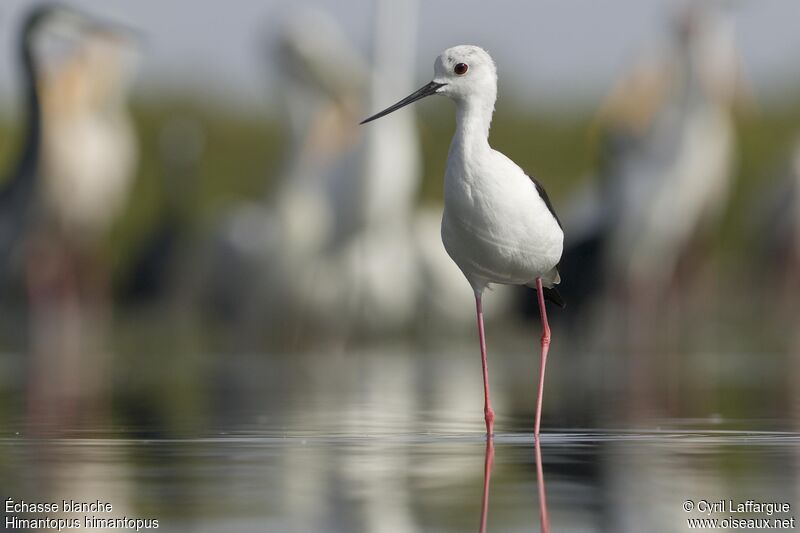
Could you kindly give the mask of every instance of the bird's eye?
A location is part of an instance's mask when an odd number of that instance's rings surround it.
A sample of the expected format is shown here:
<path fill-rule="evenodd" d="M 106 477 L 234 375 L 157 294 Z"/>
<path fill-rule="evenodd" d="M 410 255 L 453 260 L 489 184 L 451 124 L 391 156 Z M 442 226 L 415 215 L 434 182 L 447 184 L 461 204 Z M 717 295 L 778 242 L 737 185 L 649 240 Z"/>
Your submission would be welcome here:
<path fill-rule="evenodd" d="M 454 70 L 455 74 L 459 75 L 463 75 L 467 72 L 469 67 L 466 63 L 459 63 L 454 66 Z"/>

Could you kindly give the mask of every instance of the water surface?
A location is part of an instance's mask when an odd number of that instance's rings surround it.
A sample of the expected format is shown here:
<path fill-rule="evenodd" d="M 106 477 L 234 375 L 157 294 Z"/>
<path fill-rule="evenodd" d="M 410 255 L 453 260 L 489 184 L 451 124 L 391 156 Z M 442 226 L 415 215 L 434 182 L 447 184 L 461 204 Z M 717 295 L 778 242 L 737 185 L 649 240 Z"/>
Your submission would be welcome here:
<path fill-rule="evenodd" d="M 306 433 L 262 433 L 243 430 L 179 438 L 143 438 L 123 432 L 85 432 L 57 438 L 29 438 L 23 435 L 5 435 L 0 442 L 5 492 L 16 500 L 41 501 L 70 500 L 111 502 L 114 508 L 110 515 L 158 519 L 160 531 L 411 531 L 478 531 L 482 506 L 486 442 L 480 433 L 385 433 L 373 435 Z M 639 431 L 548 432 L 543 436 L 541 450 L 549 515 L 552 531 L 686 531 L 688 518 L 727 518 L 731 513 L 685 512 L 685 500 L 715 502 L 720 500 L 788 502 L 793 510 L 780 518 L 792 518 L 797 497 L 798 434 L 781 432 L 700 431 L 685 430 Z M 496 436 L 488 504 L 487 531 L 536 531 L 541 526 L 533 437 L 528 433 L 500 433 Z M 746 516 L 776 517 L 757 513 Z"/>

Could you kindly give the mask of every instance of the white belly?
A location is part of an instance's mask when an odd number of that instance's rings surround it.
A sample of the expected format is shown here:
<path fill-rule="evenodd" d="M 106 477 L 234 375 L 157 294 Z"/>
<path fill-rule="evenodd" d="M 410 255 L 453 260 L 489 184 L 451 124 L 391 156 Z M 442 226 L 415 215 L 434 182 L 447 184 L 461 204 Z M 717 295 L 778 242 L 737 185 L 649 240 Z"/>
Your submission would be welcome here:
<path fill-rule="evenodd" d="M 445 209 L 442 222 L 442 237 L 445 249 L 477 291 L 489 283 L 512 284 L 531 284 L 539 276 L 548 285 L 555 281 L 553 270 L 560 260 L 563 246 L 563 232 L 539 195 L 532 181 L 516 166 L 504 168 L 505 156 L 501 156 L 499 171 L 479 173 L 481 169 L 471 169 L 472 173 L 455 172 L 449 168 L 445 187 Z"/>

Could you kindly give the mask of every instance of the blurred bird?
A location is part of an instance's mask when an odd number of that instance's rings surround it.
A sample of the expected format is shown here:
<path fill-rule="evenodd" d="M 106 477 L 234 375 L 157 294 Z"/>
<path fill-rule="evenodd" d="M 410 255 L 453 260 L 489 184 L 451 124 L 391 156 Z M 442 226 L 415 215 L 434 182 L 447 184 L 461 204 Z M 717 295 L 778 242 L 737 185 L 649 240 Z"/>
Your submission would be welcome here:
<path fill-rule="evenodd" d="M 647 53 L 615 87 L 597 115 L 603 130 L 603 150 L 597 177 L 577 197 L 563 219 L 570 235 L 562 262 L 564 275 L 579 270 L 584 274 L 566 291 L 567 297 L 583 299 L 634 292 L 650 300 L 665 295 L 676 278 L 680 264 L 698 250 L 693 244 L 718 228 L 731 188 L 735 138 L 731 111 L 735 104 L 748 104 L 750 93 L 738 65 L 733 26 L 730 16 L 707 2 L 692 2 L 677 13 L 670 27 L 669 42 Z"/>
<path fill-rule="evenodd" d="M 693 238 L 718 224 L 725 207 L 732 180 L 731 168 L 735 142 L 731 113 L 739 75 L 732 22 L 725 14 L 714 11 L 709 4 L 694 3 L 680 12 L 673 27 L 673 42 L 665 57 L 644 64 L 614 92 L 602 114 L 613 120 L 608 140 L 607 184 L 603 200 L 609 207 L 610 221 L 607 263 L 611 276 L 662 294 L 675 276 L 679 260 L 687 253 Z"/>
<path fill-rule="evenodd" d="M 88 15 L 74 14 L 82 23 L 79 34 L 66 34 L 67 40 L 52 42 L 62 47 L 59 60 L 38 74 L 42 118 L 41 159 L 38 171 L 40 182 L 36 192 L 36 218 L 27 240 L 28 286 L 33 298 L 48 306 L 47 301 L 73 299 L 72 304 L 104 306 L 108 295 L 106 267 L 100 250 L 115 218 L 125 206 L 137 161 L 137 139 L 126 103 L 133 57 L 133 33 L 126 28 L 98 21 Z"/>
<path fill-rule="evenodd" d="M 317 270 L 315 260 L 339 246 L 354 231 L 359 210 L 353 208 L 357 184 L 359 135 L 355 126 L 359 99 L 366 87 L 366 64 L 334 20 L 323 11 L 304 7 L 292 12 L 283 25 L 275 51 L 282 86 L 283 108 L 290 134 L 285 168 L 280 172 L 271 197 L 241 203 L 226 215 L 214 237 L 211 264 L 213 306 L 222 316 L 245 327 L 236 337 L 246 338 L 251 328 L 260 331 L 264 317 L 269 316 L 273 324 L 291 322 L 301 310 L 309 307 L 296 294 L 306 291 L 307 276 L 336 273 Z M 276 332 L 286 328 L 276 326 Z"/>
<path fill-rule="evenodd" d="M 53 34 L 50 46 L 58 46 L 58 59 L 36 74 L 41 100 L 41 150 L 38 168 L 39 182 L 36 192 L 36 217 L 27 238 L 28 287 L 33 299 L 47 299 L 49 294 L 75 293 L 90 299 L 106 297 L 106 271 L 101 259 L 100 248 L 114 219 L 124 206 L 137 160 L 135 135 L 126 102 L 132 56 L 132 31 L 67 8 L 58 7 L 51 10 L 68 13 L 73 23 L 68 34 Z"/>
<path fill-rule="evenodd" d="M 471 304 L 457 280 L 458 269 L 446 255 L 440 243 L 440 209 L 416 209 L 421 173 L 420 149 L 413 115 L 402 115 L 367 130 L 355 128 L 366 101 L 385 101 L 397 88 L 412 90 L 417 22 L 417 2 L 376 1 L 374 38 L 371 62 L 361 57 L 329 14 L 307 7 L 293 11 L 285 23 L 275 49 L 290 136 L 287 161 L 269 200 L 243 203 L 228 214 L 216 237 L 214 267 L 214 307 L 246 330 L 236 338 L 248 338 L 247 330 L 263 331 L 264 319 L 275 326 L 272 334 L 315 330 L 346 338 L 349 334 L 404 333 L 418 326 L 430 332 L 445 324 L 474 320 L 466 311 Z M 509 299 L 500 293 L 486 312 L 496 311 Z"/>
<path fill-rule="evenodd" d="M 445 209 L 442 221 L 442 238 L 446 251 L 463 272 L 474 291 L 484 380 L 485 418 L 488 436 L 493 432 L 494 414 L 490 402 L 481 299 L 484 291 L 490 283 L 536 286 L 543 327 L 541 364 L 534 433 L 539 436 L 545 365 L 550 343 L 550 334 L 544 302 L 545 296 L 563 307 L 563 302 L 554 286 L 560 282 L 558 267 L 563 245 L 563 234 L 560 222 L 543 187 L 504 155 L 488 146 L 488 138 L 497 92 L 497 76 L 494 62 L 485 50 L 474 46 L 458 46 L 446 50 L 436 59 L 434 80 L 394 105 L 364 120 L 362 124 L 374 120 L 430 95 L 439 94 L 447 96 L 456 103 L 457 126 L 450 149 L 445 177 Z"/>
<path fill-rule="evenodd" d="M 43 132 L 42 207 L 50 222 L 56 226 L 59 232 L 80 246 L 96 246 L 98 240 L 104 237 L 114 219 L 125 205 L 137 163 L 137 140 L 127 101 L 134 56 L 130 37 L 105 28 L 97 28 L 81 37 L 68 58 L 56 69 L 41 76 L 43 115 L 46 126 Z"/>
<path fill-rule="evenodd" d="M 411 86 L 417 2 L 396 3 L 383 0 L 377 2 L 372 63 L 361 57 L 333 19 L 319 10 L 304 8 L 293 12 L 285 23 L 275 53 L 280 70 L 286 114 L 291 133 L 288 160 L 270 201 L 245 203 L 228 216 L 217 239 L 217 308 L 226 309 L 238 321 L 262 323 L 266 315 L 274 325 L 282 322 L 341 333 L 403 329 L 413 323 L 419 294 L 415 242 L 412 236 L 413 212 L 420 176 L 420 158 L 413 117 L 404 117 L 396 124 L 366 132 L 356 127 L 366 98 L 377 100 L 394 87 Z M 298 330 L 278 326 L 275 332 Z M 256 280 L 257 289 L 242 280 Z"/>
<path fill-rule="evenodd" d="M 47 45 L 60 38 L 69 42 L 80 41 L 95 33 L 108 32 L 109 25 L 70 7 L 58 4 L 43 4 L 28 10 L 21 28 L 18 45 L 18 49 L 25 100 L 25 133 L 17 160 L 0 190 L 0 278 L 0 284 L 8 287 L 14 277 L 26 269 L 29 283 L 33 271 L 24 264 L 37 266 L 22 250 L 21 244 L 31 242 L 32 221 L 39 225 L 48 189 L 53 189 L 47 177 L 53 161 L 45 155 L 50 151 L 54 134 L 50 130 L 57 127 L 51 114 L 52 100 L 63 91 L 66 96 L 68 87 L 51 77 L 51 70 L 61 65 Z M 79 192 L 68 187 L 63 193 L 64 201 L 68 202 Z M 73 144 L 62 148 L 66 153 L 79 148 Z M 64 50 L 59 50 L 59 57 L 64 55 Z"/>
<path fill-rule="evenodd" d="M 120 98 L 116 54 L 108 52 L 102 45 L 116 43 L 125 30 L 67 6 L 47 5 L 34 8 L 27 16 L 22 38 L 23 64 L 28 88 L 29 108 L 28 143 L 17 171 L 3 196 L 16 202 L 10 222 L 3 230 L 12 237 L 4 239 L 10 249 L 24 242 L 22 253 L 30 308 L 29 421 L 62 427 L 95 414 L 94 406 L 103 382 L 103 360 L 86 339 L 97 340 L 97 332 L 107 315 L 104 301 L 98 291 L 105 278 L 98 266 L 98 241 L 110 223 L 110 214 L 119 204 L 119 184 L 130 169 L 128 142 L 133 136 L 117 113 Z M 110 125 L 121 124 L 121 137 Z M 37 47 L 56 47 L 33 51 L 35 37 Z"/>
<path fill-rule="evenodd" d="M 611 342 L 623 341 L 629 361 L 610 376 L 626 376 L 632 397 L 627 403 L 631 411 L 645 412 L 655 389 L 651 381 L 657 378 L 668 381 L 680 379 L 681 359 L 642 357 L 649 350 L 674 344 L 676 336 L 667 334 L 678 317 L 691 319 L 686 311 L 700 312 L 714 302 L 713 287 L 707 275 L 713 265 L 710 238 L 719 231 L 732 185 L 735 136 L 732 115 L 733 106 L 747 96 L 737 59 L 734 28 L 730 16 L 710 2 L 690 2 L 672 20 L 668 44 L 647 55 L 615 88 L 598 115 L 605 129 L 604 150 L 598 181 L 585 197 L 581 217 L 567 217 L 567 228 L 581 237 L 564 252 L 565 273 L 581 264 L 601 282 L 584 294 L 596 296 L 596 332 Z M 678 303 L 691 302 L 672 315 Z M 582 219 L 583 227 L 577 228 L 576 219 Z"/>

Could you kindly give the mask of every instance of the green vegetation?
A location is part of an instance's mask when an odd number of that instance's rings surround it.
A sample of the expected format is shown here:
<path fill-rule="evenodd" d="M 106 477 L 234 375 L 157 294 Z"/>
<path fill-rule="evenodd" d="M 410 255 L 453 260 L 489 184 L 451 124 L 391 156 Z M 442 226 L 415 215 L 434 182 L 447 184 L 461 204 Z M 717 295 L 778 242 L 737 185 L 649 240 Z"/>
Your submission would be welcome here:
<path fill-rule="evenodd" d="M 195 175 L 185 178 L 192 181 L 181 187 L 181 205 L 192 232 L 198 234 L 207 231 L 224 207 L 241 199 L 266 197 L 273 177 L 280 171 L 284 146 L 279 121 L 267 114 L 237 115 L 189 101 L 175 100 L 156 104 L 139 102 L 134 109 L 140 140 L 141 157 L 137 181 L 128 210 L 119 221 L 107 246 L 116 267 L 123 270 L 132 249 L 140 243 L 165 209 L 166 172 L 158 141 L 165 125 L 174 119 L 189 118 L 199 125 L 205 137 L 205 149 Z M 499 108 L 493 124 L 492 143 L 532 174 L 542 178 L 557 204 L 566 205 L 572 190 L 584 179 L 589 179 L 598 159 L 599 134 L 591 114 L 579 112 L 564 114 L 522 111 L 508 104 Z M 790 143 L 800 132 L 800 99 L 779 109 L 741 114 L 737 117 L 739 144 L 736 186 L 721 242 L 725 249 L 735 251 L 742 247 L 747 203 L 774 179 L 788 153 Z M 449 109 L 420 114 L 420 138 L 424 161 L 424 177 L 420 192 L 420 202 L 439 202 L 441 194 L 446 155 L 454 121 Z M 0 160 L 0 168 L 8 168 L 18 146 L 18 127 L 7 120 L 0 121 Z"/>

